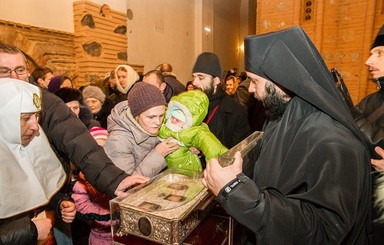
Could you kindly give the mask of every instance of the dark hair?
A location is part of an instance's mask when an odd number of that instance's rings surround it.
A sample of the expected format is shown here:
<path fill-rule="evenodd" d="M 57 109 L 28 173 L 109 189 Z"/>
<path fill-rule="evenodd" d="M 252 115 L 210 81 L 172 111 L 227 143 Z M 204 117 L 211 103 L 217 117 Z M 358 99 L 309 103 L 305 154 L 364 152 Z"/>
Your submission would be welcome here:
<path fill-rule="evenodd" d="M 0 53 L 15 54 L 23 53 L 18 49 L 18 48 L 12 45 L 7 44 L 3 42 L 0 42 Z"/>
<path fill-rule="evenodd" d="M 66 103 L 70 102 L 71 101 L 77 101 L 81 104 L 83 104 L 83 97 L 81 91 L 77 89 L 73 88 L 69 88 L 65 87 L 66 88 L 61 88 L 54 93 L 59 97 Z"/>
<path fill-rule="evenodd" d="M 40 78 L 44 80 L 45 79 L 45 75 L 48 73 L 52 73 L 53 75 L 53 71 L 50 68 L 46 67 L 37 67 L 31 74 L 31 75 L 35 82 L 36 81 Z"/>
<path fill-rule="evenodd" d="M 239 76 L 241 80 L 241 81 L 245 81 L 247 78 L 248 77 L 245 71 L 242 71 Z"/>
<path fill-rule="evenodd" d="M 236 76 L 237 70 L 237 68 L 233 68 L 228 71 L 226 73 L 224 77 L 224 79 L 225 81 L 229 79 L 227 78 L 231 76 Z"/>
<path fill-rule="evenodd" d="M 162 83 L 164 83 L 165 82 L 164 77 L 162 74 L 162 72 L 158 70 L 152 70 L 150 71 L 149 71 L 145 74 L 144 74 L 143 78 L 146 77 L 150 76 L 151 74 L 155 74 L 161 82 Z"/>
<path fill-rule="evenodd" d="M 112 78 L 113 80 L 115 77 L 115 70 L 111 70 L 113 71 L 109 71 L 106 75 L 104 79 L 103 79 L 101 83 L 102 83 L 102 85 L 108 84 L 110 79 Z"/>
<path fill-rule="evenodd" d="M 28 63 L 26 57 L 22 51 L 15 46 L 11 45 L 5 43 L 0 41 L 0 53 L 11 54 L 21 54 L 23 56 L 26 66 L 27 70 L 29 68 L 28 65 Z"/>
<path fill-rule="evenodd" d="M 188 81 L 185 86 L 185 90 L 188 90 L 188 86 L 191 85 L 193 86 L 193 82 L 192 81 Z"/>

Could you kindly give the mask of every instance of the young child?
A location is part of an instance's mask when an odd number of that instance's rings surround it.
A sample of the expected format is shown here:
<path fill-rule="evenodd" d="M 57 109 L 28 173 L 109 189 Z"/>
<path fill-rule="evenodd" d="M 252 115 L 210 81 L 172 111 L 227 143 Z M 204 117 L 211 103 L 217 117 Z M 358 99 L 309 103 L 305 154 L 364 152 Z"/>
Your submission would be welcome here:
<path fill-rule="evenodd" d="M 199 90 L 190 90 L 173 97 L 169 102 L 165 117 L 164 122 L 159 131 L 159 136 L 161 139 L 165 139 L 169 137 L 173 137 L 181 147 L 181 148 L 167 156 L 166 161 L 169 168 L 179 168 L 197 171 L 202 171 L 202 166 L 198 155 L 194 154 L 190 149 L 190 147 L 198 148 L 204 155 L 207 161 L 211 159 L 219 156 L 228 150 L 222 145 L 220 141 L 216 138 L 203 121 L 208 112 L 209 100 L 205 93 Z"/>
<path fill-rule="evenodd" d="M 76 218 L 83 221 L 87 222 L 90 226 L 89 244 L 106 245 L 112 244 L 111 224 L 109 206 L 110 197 L 107 195 L 98 191 L 85 179 L 84 175 L 80 172 L 78 180 L 73 187 L 73 191 L 72 198 L 74 199 L 77 211 Z M 108 136 L 108 131 L 100 127 L 93 127 L 90 131 L 91 135 L 93 136 L 100 146 L 104 146 L 106 140 Z"/>

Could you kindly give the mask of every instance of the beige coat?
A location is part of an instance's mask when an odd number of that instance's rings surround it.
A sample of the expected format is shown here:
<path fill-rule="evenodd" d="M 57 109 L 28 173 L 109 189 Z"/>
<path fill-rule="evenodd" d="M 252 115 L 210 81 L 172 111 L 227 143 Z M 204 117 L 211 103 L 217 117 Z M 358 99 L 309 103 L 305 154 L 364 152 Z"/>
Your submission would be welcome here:
<path fill-rule="evenodd" d="M 132 116 L 129 109 L 127 101 L 122 101 L 113 108 L 109 117 L 108 118 L 108 128 L 109 136 L 104 147 L 107 154 L 116 165 L 127 173 L 130 174 L 138 174 L 150 177 L 157 175 L 166 165 L 165 158 L 160 155 L 154 148 L 159 142 L 158 137 L 149 135 L 138 123 Z"/>

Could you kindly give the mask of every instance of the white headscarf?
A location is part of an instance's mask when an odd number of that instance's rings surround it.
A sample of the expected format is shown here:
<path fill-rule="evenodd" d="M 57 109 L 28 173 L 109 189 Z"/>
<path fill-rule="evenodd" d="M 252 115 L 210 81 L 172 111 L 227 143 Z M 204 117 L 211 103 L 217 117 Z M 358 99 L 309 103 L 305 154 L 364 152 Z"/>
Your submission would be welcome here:
<path fill-rule="evenodd" d="M 127 65 L 120 65 L 116 67 L 115 72 L 116 83 L 116 87 L 121 93 L 126 94 L 128 91 L 136 81 L 138 81 L 140 77 L 139 76 L 138 74 L 131 66 Z M 127 70 L 127 85 L 124 89 L 121 85 L 118 79 L 117 73 L 120 68 L 125 68 L 123 69 Z"/>
<path fill-rule="evenodd" d="M 41 111 L 41 93 L 38 87 L 23 81 L 9 78 L 2 78 L 0 81 L 0 194 L 0 219 L 7 218 L 33 209 L 47 204 L 52 197 L 61 187 L 65 183 L 66 176 L 60 162 L 52 150 L 45 134 L 40 127 L 39 132 L 28 145 L 24 147 L 21 142 L 20 113 L 32 113 Z"/>

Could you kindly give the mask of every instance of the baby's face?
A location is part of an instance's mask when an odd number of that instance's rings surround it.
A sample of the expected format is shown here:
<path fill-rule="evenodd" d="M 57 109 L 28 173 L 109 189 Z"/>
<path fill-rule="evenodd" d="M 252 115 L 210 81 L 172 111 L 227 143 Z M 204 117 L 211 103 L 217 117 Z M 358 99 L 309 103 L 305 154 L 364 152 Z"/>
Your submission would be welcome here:
<path fill-rule="evenodd" d="M 185 122 L 184 122 L 178 119 L 173 116 L 171 116 L 170 119 L 169 119 L 172 124 L 177 126 L 182 127 L 187 123 Z"/>

